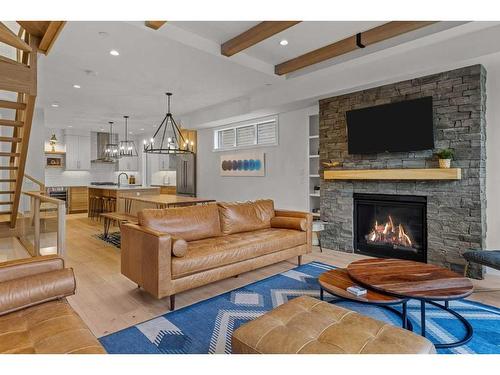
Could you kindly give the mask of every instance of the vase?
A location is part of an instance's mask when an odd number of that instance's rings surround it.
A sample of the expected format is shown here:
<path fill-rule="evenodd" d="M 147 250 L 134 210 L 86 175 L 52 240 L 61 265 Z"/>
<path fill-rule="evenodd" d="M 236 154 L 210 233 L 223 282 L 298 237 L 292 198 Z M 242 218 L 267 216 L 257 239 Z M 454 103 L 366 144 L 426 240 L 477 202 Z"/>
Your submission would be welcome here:
<path fill-rule="evenodd" d="M 450 168 L 451 164 L 451 159 L 439 159 L 439 167 L 442 168 Z"/>

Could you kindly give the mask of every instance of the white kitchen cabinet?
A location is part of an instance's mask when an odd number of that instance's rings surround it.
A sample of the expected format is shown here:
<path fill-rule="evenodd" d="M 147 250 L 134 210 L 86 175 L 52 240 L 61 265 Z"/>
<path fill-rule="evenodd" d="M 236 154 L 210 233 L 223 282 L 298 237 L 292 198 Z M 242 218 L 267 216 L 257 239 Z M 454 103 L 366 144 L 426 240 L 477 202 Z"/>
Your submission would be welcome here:
<path fill-rule="evenodd" d="M 66 153 L 66 159 L 65 170 L 90 170 L 91 163 L 90 161 L 91 157 L 90 146 L 90 136 L 82 136 L 78 135 L 67 134 L 65 135 Z"/>
<path fill-rule="evenodd" d="M 130 171 L 134 172 L 138 171 L 138 157 L 124 157 L 118 160 L 118 171 Z"/>

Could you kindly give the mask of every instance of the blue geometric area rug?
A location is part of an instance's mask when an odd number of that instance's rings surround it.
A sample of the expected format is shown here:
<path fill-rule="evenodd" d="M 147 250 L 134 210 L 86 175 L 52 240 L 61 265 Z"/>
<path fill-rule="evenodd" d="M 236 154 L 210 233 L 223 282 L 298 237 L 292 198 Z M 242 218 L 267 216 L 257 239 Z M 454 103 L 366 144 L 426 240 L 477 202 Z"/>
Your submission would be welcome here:
<path fill-rule="evenodd" d="M 188 353 L 193 354 L 222 353 L 231 353 L 231 334 L 241 325 L 256 318 L 291 299 L 304 295 L 308 295 L 319 298 L 319 287 L 317 279 L 320 274 L 334 267 L 318 262 L 313 262 L 220 295 L 174 311 L 148 321 L 100 338 L 100 341 L 109 353 L 176 354 Z M 500 309 L 478 303 L 465 301 L 452 301 L 449 306 L 462 315 L 473 325 L 474 331 L 473 339 L 466 345 L 450 349 L 440 349 L 438 353 L 500 353 Z M 434 342 L 453 342 L 463 337 L 464 330 L 460 322 L 449 314 L 429 304 L 427 310 L 427 337 Z M 374 306 L 342 301 L 336 304 L 374 318 L 400 326 L 400 318 L 390 311 Z M 408 305 L 408 315 L 413 324 L 414 332 L 420 332 L 420 304 L 411 300 Z M 334 299 L 325 292 L 325 299 Z"/>

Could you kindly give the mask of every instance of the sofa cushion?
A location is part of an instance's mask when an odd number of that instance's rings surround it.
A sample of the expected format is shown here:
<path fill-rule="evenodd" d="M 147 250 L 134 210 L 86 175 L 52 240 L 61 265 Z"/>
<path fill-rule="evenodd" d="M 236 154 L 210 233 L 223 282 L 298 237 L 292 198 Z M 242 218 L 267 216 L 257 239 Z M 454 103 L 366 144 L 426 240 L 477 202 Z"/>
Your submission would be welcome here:
<path fill-rule="evenodd" d="M 0 317 L 0 353 L 13 353 L 33 354 L 37 353 L 54 354 L 77 354 L 82 353 L 91 354 L 106 353 L 103 348 L 81 319 L 66 301 L 59 300 L 46 303 L 8 314 Z"/>
<path fill-rule="evenodd" d="M 192 241 L 207 238 L 220 236 L 221 234 L 218 207 L 214 204 L 162 209 L 144 209 L 138 213 L 139 226 L 144 226 L 159 232 L 167 233 L 173 236 L 181 238 L 187 241 Z"/>
<path fill-rule="evenodd" d="M 254 258 L 267 254 L 301 245 L 307 243 L 306 232 L 284 229 L 269 228 L 250 232 L 238 233 L 220 237 L 189 242 L 187 254 L 181 258 L 174 257 L 172 260 L 172 277 L 176 279 L 196 273 Z"/>
<path fill-rule="evenodd" d="M 186 255 L 188 246 L 187 245 L 187 241 L 184 241 L 186 240 L 180 238 L 172 237 L 172 255 L 176 256 L 177 257 L 182 257 Z"/>
<path fill-rule="evenodd" d="M 259 229 L 270 228 L 271 224 L 270 223 L 271 218 L 274 217 L 274 205 L 272 200 L 256 200 L 258 201 L 240 203 L 234 202 L 218 202 L 217 204 L 220 212 L 221 228 L 224 235 L 258 230 Z"/>

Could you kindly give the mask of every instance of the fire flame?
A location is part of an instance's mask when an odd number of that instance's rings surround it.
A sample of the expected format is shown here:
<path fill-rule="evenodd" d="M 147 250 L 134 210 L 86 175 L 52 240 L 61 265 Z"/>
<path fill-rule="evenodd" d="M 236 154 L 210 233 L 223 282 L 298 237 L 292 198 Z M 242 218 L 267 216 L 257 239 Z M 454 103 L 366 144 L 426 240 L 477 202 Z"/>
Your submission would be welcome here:
<path fill-rule="evenodd" d="M 377 221 L 375 221 L 375 225 L 369 234 L 364 237 L 370 242 L 383 244 L 387 244 L 397 246 L 412 247 L 413 243 L 410 237 L 406 232 L 402 224 L 401 223 L 395 226 L 392 218 L 389 214 L 388 220 L 385 224 L 379 225 Z"/>

